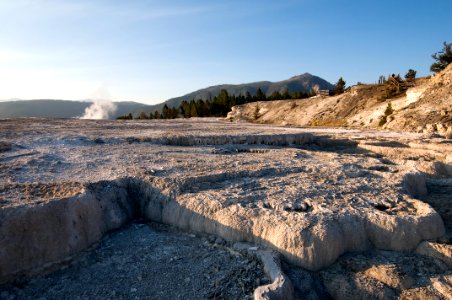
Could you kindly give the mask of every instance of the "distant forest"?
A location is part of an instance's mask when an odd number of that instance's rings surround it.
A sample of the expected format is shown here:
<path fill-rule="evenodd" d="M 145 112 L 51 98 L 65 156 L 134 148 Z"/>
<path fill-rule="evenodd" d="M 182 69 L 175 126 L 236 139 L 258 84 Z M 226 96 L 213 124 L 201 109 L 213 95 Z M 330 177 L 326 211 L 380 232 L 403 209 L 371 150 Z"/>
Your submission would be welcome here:
<path fill-rule="evenodd" d="M 219 94 L 211 99 L 206 101 L 199 99 L 198 100 L 184 101 L 177 107 L 169 107 L 165 104 L 161 112 L 156 110 L 156 111 L 152 113 L 141 112 L 135 119 L 168 119 L 198 117 L 225 117 L 233 106 L 252 102 L 261 101 L 283 100 L 308 98 L 316 94 L 315 93 L 307 92 L 299 92 L 289 93 L 286 88 L 283 93 L 277 92 L 272 93 L 269 97 L 266 96 L 260 88 L 259 88 L 253 96 L 248 92 L 244 95 L 229 95 L 226 89 L 222 89 Z M 118 117 L 117 119 L 134 119 L 132 114 L 130 113 L 127 115 Z"/>

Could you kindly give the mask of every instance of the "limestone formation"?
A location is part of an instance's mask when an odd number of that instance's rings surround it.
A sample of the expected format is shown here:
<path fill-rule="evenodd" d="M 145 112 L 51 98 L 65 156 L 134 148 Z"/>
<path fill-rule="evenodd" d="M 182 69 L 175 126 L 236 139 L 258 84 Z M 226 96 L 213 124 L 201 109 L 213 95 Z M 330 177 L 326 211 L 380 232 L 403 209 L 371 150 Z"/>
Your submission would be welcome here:
<path fill-rule="evenodd" d="M 414 173 L 409 173 L 405 175 L 403 183 L 404 188 L 408 194 L 413 196 L 414 197 L 421 197 L 427 195 L 427 189 L 425 179 L 423 175 L 419 172 L 412 172 Z"/>
<path fill-rule="evenodd" d="M 259 103 L 260 111 L 257 119 L 254 113 L 256 103 L 249 103 L 233 107 L 226 119 L 233 121 L 247 121 L 266 124 L 301 126 L 319 126 L 380 129 L 396 131 L 422 132 L 426 134 L 433 134 L 450 139 L 452 135 L 452 78 L 452 65 L 449 65 L 446 69 L 431 77 L 416 79 L 414 85 L 405 92 L 393 97 L 388 97 L 385 84 L 365 84 L 354 86 L 348 91 L 343 94 L 329 97 L 317 96 L 306 99 L 287 101 L 283 100 L 275 101 L 264 101 Z M 385 112 L 389 104 L 393 111 L 387 116 Z"/>
<path fill-rule="evenodd" d="M 259 287 L 254 291 L 254 300 L 260 300 L 269 299 L 273 300 L 284 299 L 293 299 L 294 295 L 293 287 L 291 281 L 284 273 L 281 268 L 280 258 L 278 253 L 267 249 L 260 249 L 257 247 L 247 243 L 234 243 L 234 249 L 238 251 L 244 251 L 251 255 L 258 257 L 263 263 L 265 272 L 272 281 L 270 284 Z"/>
<path fill-rule="evenodd" d="M 435 258 L 439 259 L 440 260 L 445 263 L 448 268 L 452 268 L 452 246 L 450 245 L 441 244 L 425 241 L 421 243 L 420 243 L 416 250 L 417 253 Z"/>
<path fill-rule="evenodd" d="M 440 213 L 445 217 L 447 210 L 436 210 L 418 198 L 429 197 L 432 183 L 448 186 L 446 159 L 447 152 L 442 139 L 429 139 L 421 134 L 384 133 L 322 129 L 287 128 L 206 120 L 103 122 L 74 120 L 9 120 L 0 122 L 0 140 L 10 139 L 17 146 L 0 153 L 0 221 L 0 283 L 49 270 L 97 242 L 108 231 L 119 228 L 135 218 L 168 224 L 185 230 L 211 234 L 231 242 L 249 242 L 267 247 L 282 254 L 285 261 L 311 271 L 325 270 L 346 253 L 382 250 L 413 252 L 423 240 L 436 240 L 445 234 L 445 228 Z M 369 270 L 364 281 L 360 279 L 351 284 L 348 279 L 333 277 L 325 288 L 331 296 L 345 296 L 338 287 L 358 288 L 362 293 L 356 296 L 378 295 L 389 298 L 393 293 L 389 286 L 406 289 L 409 279 L 376 278 L 377 270 Z M 254 293 L 262 298 L 290 293 L 290 282 L 283 273 L 274 272 L 272 267 L 266 271 L 274 282 Z M 443 162 L 435 166 L 436 173 L 421 173 L 416 169 L 423 163 L 431 160 Z M 374 279 L 385 285 L 381 290 L 366 285 Z M 274 258 L 263 253 L 260 260 L 271 262 Z M 443 203 L 444 194 L 436 203 Z"/>

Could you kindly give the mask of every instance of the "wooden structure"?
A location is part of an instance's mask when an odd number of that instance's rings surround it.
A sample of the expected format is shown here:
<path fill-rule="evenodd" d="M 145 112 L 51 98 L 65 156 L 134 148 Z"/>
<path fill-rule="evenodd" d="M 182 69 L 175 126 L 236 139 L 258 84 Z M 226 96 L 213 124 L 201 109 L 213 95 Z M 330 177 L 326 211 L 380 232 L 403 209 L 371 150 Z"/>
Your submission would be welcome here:
<path fill-rule="evenodd" d="M 387 84 L 388 84 L 393 87 L 397 94 L 407 90 L 410 87 L 414 86 L 414 81 L 406 81 L 401 79 L 400 76 L 401 75 L 395 76 L 395 74 L 391 74 L 393 75 L 388 76 Z"/>
<path fill-rule="evenodd" d="M 323 96 L 330 96 L 330 90 L 319 90 L 318 95 Z"/>

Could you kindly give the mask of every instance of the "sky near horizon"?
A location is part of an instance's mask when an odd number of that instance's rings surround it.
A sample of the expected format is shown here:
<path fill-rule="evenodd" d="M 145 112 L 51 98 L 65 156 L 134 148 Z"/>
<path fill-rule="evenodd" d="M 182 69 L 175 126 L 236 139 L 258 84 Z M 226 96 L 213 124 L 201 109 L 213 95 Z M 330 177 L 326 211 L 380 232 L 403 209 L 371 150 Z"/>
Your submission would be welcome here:
<path fill-rule="evenodd" d="M 404 74 L 410 68 L 417 70 L 419 76 L 430 75 L 429 67 L 432 62 L 431 54 L 441 50 L 443 41 L 452 42 L 452 0 L 355 1 L 297 0 L 278 1 L 254 0 L 178 0 L 168 1 L 158 0 L 142 1 L 96 0 L 87 1 L 65 0 L 0 0 L 0 99 L 61 99 L 78 100 L 100 98 L 116 101 L 134 101 L 153 104 L 209 86 L 226 83 L 236 84 L 263 80 L 278 81 L 307 72 L 321 77 L 333 83 L 341 76 L 351 85 L 359 81 L 367 83 L 377 82 L 379 76 L 394 73 Z"/>

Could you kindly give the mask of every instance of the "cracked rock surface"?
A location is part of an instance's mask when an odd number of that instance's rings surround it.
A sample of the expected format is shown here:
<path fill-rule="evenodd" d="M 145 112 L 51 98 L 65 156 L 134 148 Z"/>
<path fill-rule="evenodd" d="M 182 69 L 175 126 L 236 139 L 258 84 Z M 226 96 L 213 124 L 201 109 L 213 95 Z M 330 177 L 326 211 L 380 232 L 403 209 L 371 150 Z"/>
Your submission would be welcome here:
<path fill-rule="evenodd" d="M 157 121 L 106 121 L 21 119 L 0 121 L 0 140 L 4 146 L 0 152 L 0 282 L 7 282 L 19 277 L 35 274 L 74 256 L 100 240 L 106 233 L 136 219 L 164 223 L 185 230 L 214 235 L 231 242 L 249 242 L 266 246 L 281 253 L 288 263 L 316 275 L 324 292 L 318 294 L 338 297 L 322 281 L 337 282 L 322 274 L 348 253 L 375 253 L 383 251 L 412 253 L 422 241 L 428 240 L 450 246 L 450 195 L 449 152 L 452 146 L 448 141 L 422 134 L 334 129 L 289 128 L 238 123 L 230 123 L 212 119 Z M 374 278 L 369 281 L 371 295 L 381 285 L 399 296 L 402 292 L 384 280 Z M 441 270 L 441 277 L 449 270 Z M 442 278 L 435 286 L 443 284 Z M 370 259 L 363 254 L 363 261 Z"/>

